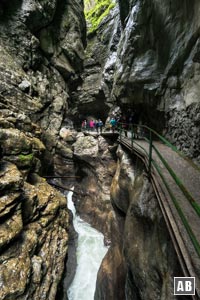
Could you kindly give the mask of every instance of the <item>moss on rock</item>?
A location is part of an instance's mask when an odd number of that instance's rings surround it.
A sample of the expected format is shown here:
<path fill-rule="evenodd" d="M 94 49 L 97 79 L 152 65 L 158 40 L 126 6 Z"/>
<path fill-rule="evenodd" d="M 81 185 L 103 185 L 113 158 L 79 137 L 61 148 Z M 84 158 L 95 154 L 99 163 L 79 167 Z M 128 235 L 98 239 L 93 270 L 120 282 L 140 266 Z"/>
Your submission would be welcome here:
<path fill-rule="evenodd" d="M 25 155 L 21 154 L 19 155 L 19 159 L 22 161 L 32 161 L 33 157 L 33 153 L 32 153 Z"/>
<path fill-rule="evenodd" d="M 34 154 L 32 153 L 25 155 L 24 154 L 20 154 L 17 160 L 17 156 L 15 162 L 15 157 L 13 157 L 13 163 L 15 163 L 19 169 L 25 168 L 29 168 L 33 166 L 35 160 L 34 159 Z"/>
<path fill-rule="evenodd" d="M 111 0 L 95 0 L 95 3 L 93 7 L 87 11 L 85 8 L 85 16 L 87 21 L 89 25 L 89 33 L 95 32 L 103 19 L 104 18 L 108 15 L 110 11 L 115 5 L 115 3 Z M 88 0 L 86 0 L 85 3 L 86 5 L 88 1 Z"/>

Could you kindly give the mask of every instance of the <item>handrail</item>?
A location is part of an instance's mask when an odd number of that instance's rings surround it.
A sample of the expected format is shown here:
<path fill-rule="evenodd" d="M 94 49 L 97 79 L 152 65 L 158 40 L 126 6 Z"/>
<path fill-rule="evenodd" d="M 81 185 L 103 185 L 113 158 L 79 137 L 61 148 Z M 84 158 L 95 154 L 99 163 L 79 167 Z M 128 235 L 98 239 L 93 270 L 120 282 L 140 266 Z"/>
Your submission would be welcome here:
<path fill-rule="evenodd" d="M 151 178 L 151 166 L 153 165 L 163 182 L 177 211 L 184 226 L 190 238 L 196 252 L 200 259 L 200 245 L 194 233 L 185 216 L 183 211 L 176 198 L 171 190 L 169 185 L 157 163 L 152 157 L 152 150 L 154 150 L 158 157 L 165 167 L 181 191 L 184 195 L 199 217 L 200 217 L 200 206 L 195 200 L 190 193 L 186 188 L 180 179 L 169 165 L 157 148 L 153 142 L 153 135 L 157 136 L 161 141 L 163 143 L 169 147 L 174 151 L 180 156 L 185 159 L 188 158 L 166 139 L 155 131 L 155 130 L 145 125 L 133 124 L 122 123 L 118 122 L 117 124 L 119 131 L 119 138 L 122 143 L 122 133 L 125 132 L 126 138 L 129 132 L 126 128 L 131 128 L 131 149 L 133 150 L 135 144 L 143 150 L 148 158 L 148 173 Z M 145 128 L 149 133 L 149 139 L 143 136 L 143 138 L 149 145 L 149 151 L 148 151 L 138 143 L 136 142 L 135 138 L 136 130 L 134 130 L 134 126 L 136 128 Z M 200 168 L 193 163 L 192 164 L 193 167 L 200 172 Z"/>
<path fill-rule="evenodd" d="M 184 154 L 183 154 L 173 145 L 163 137 L 160 135 L 154 130 L 145 125 L 140 125 L 134 124 L 134 126 L 141 127 L 148 129 L 150 134 L 150 138 L 149 139 L 145 137 L 144 136 L 144 140 L 148 142 L 150 146 L 149 151 L 149 155 L 148 155 L 150 160 L 149 165 L 149 169 L 148 171 L 150 172 L 152 156 L 152 148 L 153 148 L 160 159 L 165 166 L 168 171 L 187 199 L 193 207 L 197 214 L 200 216 L 200 207 L 189 192 L 184 185 L 181 180 L 172 169 L 160 153 L 153 143 L 152 137 L 152 133 L 159 137 L 161 141 L 165 143 L 168 146 L 174 151 L 182 155 L 180 156 L 184 157 Z M 131 133 L 131 146 L 133 143 L 134 137 Z M 126 124 L 124 123 L 118 123 L 124 125 Z M 198 167 L 196 166 L 198 171 L 200 171 Z M 143 150 L 145 149 L 142 146 Z M 139 145 L 138 142 L 137 145 Z M 132 128 L 131 131 L 132 133 Z"/>
<path fill-rule="evenodd" d="M 152 162 L 154 165 L 161 178 L 164 183 L 171 198 L 175 207 L 176 207 L 178 213 L 185 228 L 188 233 L 189 236 L 199 257 L 200 257 L 200 245 L 186 218 L 184 214 L 182 209 L 173 193 L 170 188 L 167 182 L 160 169 L 155 161 L 152 161 Z"/>
<path fill-rule="evenodd" d="M 170 174 L 171 176 L 174 180 L 181 190 L 182 192 L 190 203 L 200 218 L 200 207 L 196 201 L 194 199 L 182 182 L 181 180 L 176 174 L 166 161 L 162 156 L 155 146 L 154 145 L 152 146 L 155 151 L 166 168 Z"/>
<path fill-rule="evenodd" d="M 125 128 L 131 128 L 131 149 L 133 150 L 134 143 L 144 150 L 147 155 L 149 161 L 148 164 L 148 172 L 151 177 L 151 167 L 153 163 L 153 165 L 157 171 L 165 186 L 176 209 L 185 228 L 191 240 L 195 250 L 200 258 L 200 245 L 186 218 L 176 198 L 170 188 L 161 170 L 156 162 L 152 157 L 152 150 L 154 150 L 158 157 L 169 173 L 179 188 L 186 198 L 197 214 L 200 218 L 200 208 L 199 204 L 198 204 L 184 185 L 181 180 L 173 170 L 170 166 L 156 147 L 153 142 L 152 136 L 155 135 L 166 145 L 181 156 L 181 157 L 185 158 L 184 154 L 182 153 L 173 145 L 167 140 L 159 134 L 156 131 L 145 125 L 132 124 L 122 123 L 117 123 L 120 127 L 120 140 L 122 140 L 122 132 L 124 131 L 127 138 L 127 136 L 129 131 Z M 145 148 L 140 145 L 135 140 L 134 131 L 136 135 L 136 131 L 133 130 L 134 126 L 137 130 L 139 127 L 147 129 L 149 133 L 149 139 L 144 136 L 144 140 L 149 143 L 149 153 Z M 195 164 L 196 169 L 200 172 L 200 170 Z"/>
<path fill-rule="evenodd" d="M 174 151 L 180 156 L 186 160 L 188 161 L 188 157 L 184 156 L 186 155 L 181 152 L 181 151 L 177 149 L 177 147 L 172 144 L 164 137 L 158 133 L 153 129 L 147 126 L 148 125 L 136 124 L 131 124 L 131 132 L 133 127 L 137 128 L 139 127 L 147 129 L 150 132 L 157 136 L 163 143 L 169 147 Z M 189 162 L 196 170 L 200 171 L 200 167 L 195 164 L 194 162 L 190 161 Z M 119 124 L 121 128 L 124 125 L 130 126 L 130 124 L 126 123 L 118 122 L 118 126 Z M 126 131 L 128 131 L 127 129 Z"/>

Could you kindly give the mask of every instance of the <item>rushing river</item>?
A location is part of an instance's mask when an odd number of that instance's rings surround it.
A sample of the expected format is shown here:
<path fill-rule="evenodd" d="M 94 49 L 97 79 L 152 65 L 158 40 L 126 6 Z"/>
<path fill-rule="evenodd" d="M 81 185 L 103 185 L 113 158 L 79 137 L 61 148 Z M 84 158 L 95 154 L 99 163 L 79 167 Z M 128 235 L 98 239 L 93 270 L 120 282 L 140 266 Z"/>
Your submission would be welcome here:
<path fill-rule="evenodd" d="M 72 199 L 72 191 L 68 195 L 68 208 L 72 211 L 73 215 L 73 221 L 74 227 L 78 235 L 77 260 L 77 267 L 76 274 L 72 283 L 68 291 L 68 296 L 69 300 L 93 300 L 95 291 L 97 274 L 99 268 L 102 260 L 106 253 L 108 248 L 104 246 L 103 239 L 103 235 L 81 219 L 79 216 L 76 216 L 76 211 Z"/>

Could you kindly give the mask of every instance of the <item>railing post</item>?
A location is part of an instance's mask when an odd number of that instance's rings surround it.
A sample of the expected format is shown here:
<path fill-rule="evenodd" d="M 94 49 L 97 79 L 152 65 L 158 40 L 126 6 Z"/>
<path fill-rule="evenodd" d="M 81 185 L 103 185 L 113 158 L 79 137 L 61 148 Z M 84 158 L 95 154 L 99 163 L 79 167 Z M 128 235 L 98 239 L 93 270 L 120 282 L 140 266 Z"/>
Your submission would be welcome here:
<path fill-rule="evenodd" d="M 122 124 L 120 124 L 120 134 L 119 132 L 120 138 L 120 142 L 122 138 Z"/>
<path fill-rule="evenodd" d="M 133 124 L 131 124 L 131 147 L 133 151 L 133 141 L 134 137 L 133 128 Z"/>
<path fill-rule="evenodd" d="M 150 132 L 149 137 L 149 162 L 148 171 L 150 177 L 151 174 L 151 170 L 152 156 L 152 133 L 150 130 L 149 134 Z"/>

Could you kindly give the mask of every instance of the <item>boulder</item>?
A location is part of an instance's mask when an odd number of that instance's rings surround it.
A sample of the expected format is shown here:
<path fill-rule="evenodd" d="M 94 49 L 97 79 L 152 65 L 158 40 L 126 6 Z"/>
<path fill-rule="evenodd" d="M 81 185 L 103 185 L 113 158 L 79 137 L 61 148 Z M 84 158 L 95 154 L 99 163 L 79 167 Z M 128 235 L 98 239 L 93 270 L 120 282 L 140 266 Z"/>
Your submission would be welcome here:
<path fill-rule="evenodd" d="M 75 141 L 75 137 L 72 131 L 71 130 L 64 127 L 62 127 L 59 133 L 60 136 L 63 140 L 67 142 L 71 142 Z"/>

